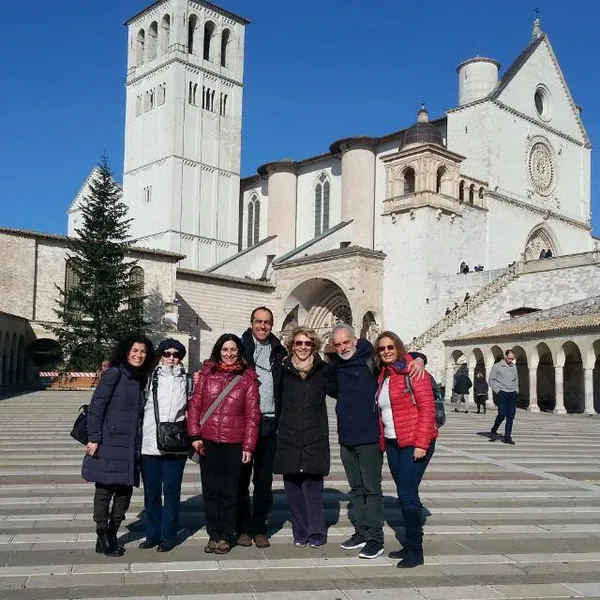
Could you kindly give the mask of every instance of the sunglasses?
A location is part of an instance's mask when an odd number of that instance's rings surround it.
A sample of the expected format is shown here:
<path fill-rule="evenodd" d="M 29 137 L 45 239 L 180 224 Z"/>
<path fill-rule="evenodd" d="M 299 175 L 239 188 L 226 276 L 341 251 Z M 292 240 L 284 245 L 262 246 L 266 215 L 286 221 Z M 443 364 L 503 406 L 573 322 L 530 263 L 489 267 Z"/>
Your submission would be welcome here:
<path fill-rule="evenodd" d="M 387 351 L 391 351 L 395 350 L 395 346 L 393 345 L 385 345 L 383 346 L 379 346 L 378 349 L 379 352 L 383 352 L 387 350 Z"/>
<path fill-rule="evenodd" d="M 181 353 L 177 351 L 173 352 L 165 351 L 161 354 L 164 358 L 168 358 L 172 357 L 174 358 L 181 359 Z"/>
<path fill-rule="evenodd" d="M 297 347 L 312 347 L 313 343 L 312 341 L 297 340 L 295 341 L 294 342 L 294 346 Z"/>

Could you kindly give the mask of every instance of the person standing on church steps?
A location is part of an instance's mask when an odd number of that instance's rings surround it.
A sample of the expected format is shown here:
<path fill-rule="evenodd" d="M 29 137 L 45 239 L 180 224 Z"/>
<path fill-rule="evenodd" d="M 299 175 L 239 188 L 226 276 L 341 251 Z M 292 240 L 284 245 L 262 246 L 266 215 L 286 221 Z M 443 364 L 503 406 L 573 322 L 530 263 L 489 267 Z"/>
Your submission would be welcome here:
<path fill-rule="evenodd" d="M 496 363 L 491 369 L 489 379 L 489 384 L 492 389 L 497 395 L 498 414 L 491 430 L 489 441 L 495 442 L 497 438 L 497 432 L 504 419 L 506 419 L 505 432 L 503 442 L 509 444 L 514 445 L 512 438 L 512 431 L 513 423 L 516 413 L 519 386 L 518 379 L 518 374 L 514 352 L 510 349 L 506 350 L 504 359 Z"/>
<path fill-rule="evenodd" d="M 356 532 L 340 546 L 345 550 L 360 549 L 359 557 L 366 559 L 378 558 L 383 552 L 384 538 L 382 524 L 383 497 L 381 488 L 383 455 L 380 444 L 379 416 L 376 407 L 375 400 L 378 384 L 374 365 L 372 344 L 366 339 L 356 339 L 354 329 L 349 325 L 341 323 L 333 327 L 331 338 L 336 353 L 330 355 L 331 368 L 328 395 L 337 399 L 336 408 L 341 460 L 349 483 L 352 500 L 352 520 Z M 411 376 L 416 377 L 423 371 L 426 360 L 424 355 L 412 353 L 413 360 L 409 366 Z"/>
<path fill-rule="evenodd" d="M 260 433 L 257 445 L 250 463 L 243 465 L 239 483 L 238 510 L 238 545 L 243 546 L 252 546 L 252 539 L 258 548 L 269 548 L 267 519 L 272 503 L 273 462 L 275 453 L 277 422 L 280 410 L 279 401 L 281 397 L 282 363 L 288 352 L 272 332 L 273 322 L 273 312 L 265 306 L 253 309 L 251 314 L 250 327 L 242 336 L 242 342 L 248 362 L 257 372 L 260 384 L 259 388 L 261 416 Z M 253 502 L 251 511 L 249 489 L 251 478 L 253 483 Z"/>

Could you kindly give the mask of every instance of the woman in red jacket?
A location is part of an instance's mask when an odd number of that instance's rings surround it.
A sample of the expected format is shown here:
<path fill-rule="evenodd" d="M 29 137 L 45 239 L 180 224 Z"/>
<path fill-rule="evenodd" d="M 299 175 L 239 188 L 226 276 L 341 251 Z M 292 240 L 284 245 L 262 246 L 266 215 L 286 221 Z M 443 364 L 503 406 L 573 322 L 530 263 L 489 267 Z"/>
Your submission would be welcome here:
<path fill-rule="evenodd" d="M 379 335 L 374 345 L 374 361 L 379 370 L 377 401 L 380 413 L 380 446 L 386 451 L 389 467 L 396 484 L 398 497 L 406 531 L 406 542 L 403 549 L 389 554 L 390 558 L 402 558 L 397 567 L 410 568 L 424 563 L 423 544 L 422 508 L 418 488 L 427 466 L 434 452 L 438 432 L 432 387 L 429 377 L 409 378 L 408 368 L 413 359 L 406 351 L 403 343 L 395 333 L 386 331 Z"/>
<path fill-rule="evenodd" d="M 204 550 L 208 553 L 226 554 L 234 543 L 236 526 L 238 483 L 242 463 L 249 463 L 257 442 L 260 420 L 258 381 L 255 371 L 249 367 L 244 357 L 241 340 L 235 334 L 224 334 L 217 341 L 212 351 L 210 359 L 205 362 L 189 403 L 187 415 L 188 431 L 193 446 L 200 456 L 201 480 L 209 541 Z M 200 421 L 226 388 L 232 381 L 236 381 L 202 426 Z"/>

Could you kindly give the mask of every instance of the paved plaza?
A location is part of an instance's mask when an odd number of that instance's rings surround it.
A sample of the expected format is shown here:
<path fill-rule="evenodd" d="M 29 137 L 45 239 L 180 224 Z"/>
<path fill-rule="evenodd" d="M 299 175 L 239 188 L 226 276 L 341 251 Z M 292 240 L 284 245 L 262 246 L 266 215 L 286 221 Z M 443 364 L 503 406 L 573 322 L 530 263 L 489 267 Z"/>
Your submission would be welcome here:
<path fill-rule="evenodd" d="M 276 479 L 272 547 L 264 550 L 237 547 L 219 560 L 202 552 L 206 537 L 197 465 L 188 462 L 183 485 L 181 545 L 167 555 L 136 547 L 143 536 L 140 517 L 144 503 L 140 489 L 135 492 L 121 538 L 128 550 L 122 558 L 110 559 L 94 553 L 95 534 L 91 517 L 93 486 L 80 479 L 82 447 L 67 436 L 79 405 L 88 401 L 90 393 L 39 392 L 0 400 L 0 596 L 2 600 L 89 598 L 195 599 L 354 600 L 400 598 L 410 600 L 435 600 L 517 598 L 600 598 L 600 418 L 580 415 L 559 416 L 518 412 L 514 435 L 516 446 L 488 442 L 483 433 L 488 431 L 495 415 L 449 414 L 421 489 L 427 516 L 425 541 L 426 565 L 410 570 L 398 570 L 386 552 L 397 548 L 396 534 L 402 538 L 403 528 L 388 467 L 384 469 L 386 556 L 370 561 L 359 559 L 355 553 L 338 548 L 352 531 L 347 512 L 347 490 L 331 418 L 332 472 L 325 485 L 329 542 L 323 549 L 294 548 L 280 479 Z"/>

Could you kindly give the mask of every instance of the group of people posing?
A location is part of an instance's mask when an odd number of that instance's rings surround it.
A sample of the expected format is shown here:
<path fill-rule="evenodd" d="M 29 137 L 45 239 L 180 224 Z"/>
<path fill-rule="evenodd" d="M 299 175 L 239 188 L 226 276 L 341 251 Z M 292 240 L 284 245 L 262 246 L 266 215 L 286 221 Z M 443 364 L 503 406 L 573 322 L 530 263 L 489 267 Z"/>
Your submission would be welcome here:
<path fill-rule="evenodd" d="M 190 377 L 183 368 L 184 346 L 175 339 L 165 339 L 157 346 L 158 365 L 152 343 L 146 337 L 134 335 L 120 342 L 94 393 L 88 412 L 88 442 L 82 470 L 84 479 L 95 483 L 94 515 L 97 531 L 96 552 L 119 557 L 125 552 L 116 535 L 130 504 L 133 487 L 144 481 L 144 538 L 139 547 L 167 553 L 176 546 L 183 470 L 189 453 L 163 452 L 157 443 L 158 424 L 186 422 L 188 436 L 199 463 L 208 539 L 206 553 L 225 554 L 235 545 L 269 548 L 268 516 L 273 502 L 273 474 L 281 474 L 290 514 L 294 545 L 318 548 L 328 541 L 323 499 L 324 479 L 331 470 L 326 395 L 335 398 L 341 458 L 350 488 L 354 534 L 340 545 L 346 550 L 359 550 L 361 558 L 376 558 L 384 552 L 382 474 L 384 452 L 395 483 L 406 533 L 404 547 L 389 556 L 400 559 L 398 567 L 407 568 L 423 564 L 423 527 L 418 487 L 434 451 L 438 430 L 432 386 L 423 355 L 407 352 L 400 338 L 390 330 L 380 334 L 374 344 L 356 337 L 351 325 L 337 324 L 330 333 L 334 352 L 323 359 L 320 339 L 312 329 L 298 326 L 289 334 L 285 348 L 272 332 L 273 315 L 270 309 L 261 306 L 251 313 L 250 328 L 240 337 L 231 333 L 221 335 L 201 369 Z"/>

